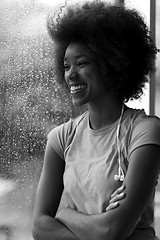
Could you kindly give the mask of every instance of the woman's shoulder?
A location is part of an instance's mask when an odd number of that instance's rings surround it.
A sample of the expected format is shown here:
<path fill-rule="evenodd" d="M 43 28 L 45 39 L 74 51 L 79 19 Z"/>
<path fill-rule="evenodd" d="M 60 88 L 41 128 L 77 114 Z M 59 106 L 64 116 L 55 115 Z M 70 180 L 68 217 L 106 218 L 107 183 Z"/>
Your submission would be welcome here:
<path fill-rule="evenodd" d="M 153 144 L 160 145 L 160 118 L 156 116 L 147 115 L 144 111 L 145 110 L 138 110 L 134 111 L 132 110 L 130 111 L 134 112 L 130 125 L 131 123 L 130 141 L 132 148 L 134 148 L 141 145 L 149 144 Z"/>
<path fill-rule="evenodd" d="M 126 118 L 126 127 L 125 127 L 127 139 L 127 151 L 129 156 L 136 148 L 137 148 L 141 146 L 150 144 L 159 145 L 160 147 L 160 118 L 156 116 L 147 115 L 143 109 L 128 109 L 128 114 Z"/>
<path fill-rule="evenodd" d="M 50 131 L 47 137 L 49 142 L 51 145 L 61 157 L 62 158 L 64 159 L 64 152 L 67 147 L 68 146 L 70 145 L 75 135 L 77 129 L 80 123 L 83 123 L 84 118 L 85 120 L 86 113 L 83 113 L 83 114 L 73 119 L 74 118 L 72 118 L 66 122 L 55 127 Z"/>
<path fill-rule="evenodd" d="M 140 130 L 142 129 L 143 131 L 143 129 L 149 131 L 158 131 L 160 134 L 160 118 L 158 116 L 152 115 L 147 115 L 144 110 L 139 110 L 135 116 L 134 119 L 133 124 L 134 128 L 136 128 Z"/>
<path fill-rule="evenodd" d="M 87 112 L 85 112 L 80 115 L 74 118 L 71 118 L 67 121 L 66 122 L 59 125 L 55 127 L 50 131 L 49 135 L 54 135 L 52 134 L 59 133 L 61 135 L 73 135 L 75 132 L 77 128 L 82 122 L 82 125 L 84 121 L 87 114 Z"/>
<path fill-rule="evenodd" d="M 144 109 L 134 109 L 128 108 L 128 114 L 126 118 L 126 126 L 128 130 L 129 128 L 131 138 L 140 139 L 145 136 L 146 136 L 147 139 L 153 138 L 160 142 L 160 119 L 158 116 L 154 116 L 148 115 L 145 113 Z"/>
<path fill-rule="evenodd" d="M 145 109 L 136 109 L 128 108 L 128 110 L 127 121 L 131 123 L 130 124 L 134 127 L 132 128 L 143 128 L 141 129 L 145 128 L 145 129 L 149 127 L 158 128 L 159 130 L 160 126 L 160 118 L 157 116 L 147 115 L 144 110 Z"/>

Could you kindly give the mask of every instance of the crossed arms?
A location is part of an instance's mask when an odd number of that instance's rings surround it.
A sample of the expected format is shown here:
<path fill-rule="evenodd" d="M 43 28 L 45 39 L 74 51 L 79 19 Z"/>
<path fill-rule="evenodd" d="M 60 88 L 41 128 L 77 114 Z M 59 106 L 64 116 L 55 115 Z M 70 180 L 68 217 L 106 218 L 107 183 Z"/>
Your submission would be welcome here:
<path fill-rule="evenodd" d="M 33 236 L 35 240 L 64 240 L 99 240 L 97 239 L 105 240 L 123 240 L 127 238 L 134 229 L 153 192 L 158 175 L 158 170 L 160 166 L 159 155 L 160 157 L 160 147 L 157 145 L 147 145 L 140 147 L 133 151 L 130 157 L 128 170 L 125 178 L 124 185 L 125 198 L 122 198 L 119 202 L 119 206 L 100 214 L 89 215 L 80 213 L 74 210 L 67 208 L 61 209 L 55 219 L 55 215 L 57 211 L 63 189 L 63 182 L 64 162 L 57 154 L 49 144 L 48 144 L 46 148 L 43 168 L 42 173 L 37 190 L 33 220 Z"/>

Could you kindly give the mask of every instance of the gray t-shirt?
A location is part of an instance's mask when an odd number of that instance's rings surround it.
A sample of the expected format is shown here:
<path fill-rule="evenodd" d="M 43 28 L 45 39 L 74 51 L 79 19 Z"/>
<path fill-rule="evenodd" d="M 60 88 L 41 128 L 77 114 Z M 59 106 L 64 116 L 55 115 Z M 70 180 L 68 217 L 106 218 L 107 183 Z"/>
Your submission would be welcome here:
<path fill-rule="evenodd" d="M 66 163 L 64 175 L 64 190 L 61 203 L 80 212 L 87 214 L 93 214 L 105 212 L 106 207 L 108 206 L 111 194 L 123 183 L 114 180 L 114 175 L 118 173 L 118 157 L 116 136 L 117 130 L 118 120 L 111 125 L 100 130 L 94 130 L 89 127 L 89 117 L 88 112 L 86 112 L 76 119 L 72 119 L 65 123 L 55 128 L 49 133 L 48 138 L 49 143 L 59 155 Z M 140 146 L 148 144 L 155 144 L 160 145 L 160 118 L 147 116 L 143 110 L 132 109 L 128 108 L 123 115 L 119 136 L 121 155 L 121 164 L 124 174 L 127 173 L 129 156 L 134 150 Z M 152 226 L 154 214 L 153 202 L 154 198 L 154 193 L 139 221 L 137 228 L 150 228 Z"/>

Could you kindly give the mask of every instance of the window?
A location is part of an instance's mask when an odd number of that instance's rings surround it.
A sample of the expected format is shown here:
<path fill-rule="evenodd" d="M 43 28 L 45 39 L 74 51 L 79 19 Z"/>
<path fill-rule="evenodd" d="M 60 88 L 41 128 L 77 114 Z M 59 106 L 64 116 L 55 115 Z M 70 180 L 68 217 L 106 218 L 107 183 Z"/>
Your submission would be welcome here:
<path fill-rule="evenodd" d="M 31 219 L 33 208 L 33 203 L 35 191 L 41 170 L 46 139 L 46 137 L 51 128 L 60 123 L 67 120 L 74 111 L 69 106 L 69 99 L 62 92 L 56 84 L 54 80 L 53 69 L 53 46 L 46 29 L 46 16 L 50 10 L 49 2 L 40 0 L 6 0 L 2 0 L 0 4 L 0 30 L 1 34 L 0 39 L 0 58 L 1 62 L 0 91 L 0 134 L 1 138 L 0 145 L 0 239 L 10 239 L 14 240 L 31 239 Z"/>

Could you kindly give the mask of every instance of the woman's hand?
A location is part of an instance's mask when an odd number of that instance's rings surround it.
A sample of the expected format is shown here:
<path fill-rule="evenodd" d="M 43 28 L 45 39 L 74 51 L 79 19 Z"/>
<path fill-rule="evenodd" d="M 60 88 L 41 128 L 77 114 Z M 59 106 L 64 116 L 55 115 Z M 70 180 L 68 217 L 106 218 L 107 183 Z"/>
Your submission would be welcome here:
<path fill-rule="evenodd" d="M 112 210 L 113 209 L 119 206 L 119 201 L 123 199 L 125 197 L 125 193 L 124 192 L 125 186 L 123 185 L 115 191 L 111 196 L 111 199 L 110 199 L 108 207 L 107 206 L 106 211 Z"/>

